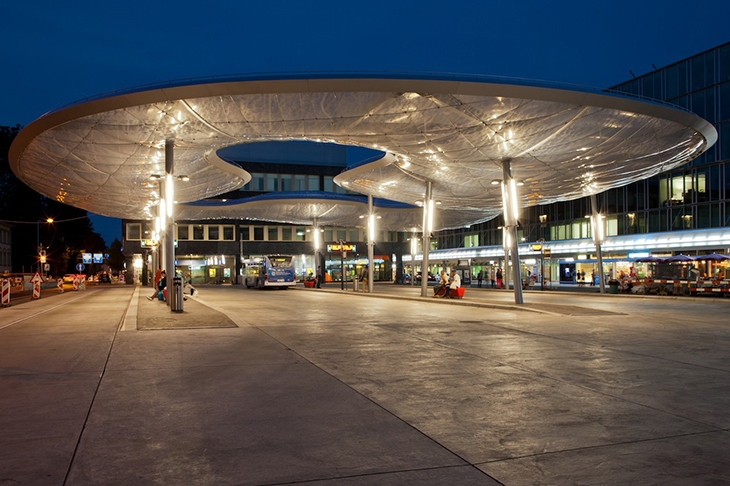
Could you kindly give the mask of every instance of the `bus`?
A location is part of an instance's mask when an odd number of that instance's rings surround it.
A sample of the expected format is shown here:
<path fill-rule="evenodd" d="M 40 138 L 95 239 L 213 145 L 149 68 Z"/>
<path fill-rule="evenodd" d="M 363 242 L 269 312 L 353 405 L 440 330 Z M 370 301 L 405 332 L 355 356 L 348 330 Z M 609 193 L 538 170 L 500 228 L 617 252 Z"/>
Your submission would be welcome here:
<path fill-rule="evenodd" d="M 254 259 L 244 263 L 244 283 L 248 289 L 253 287 L 261 289 L 269 287 L 276 288 L 285 288 L 297 285 L 296 284 L 295 268 L 292 255 L 270 255 Z"/>

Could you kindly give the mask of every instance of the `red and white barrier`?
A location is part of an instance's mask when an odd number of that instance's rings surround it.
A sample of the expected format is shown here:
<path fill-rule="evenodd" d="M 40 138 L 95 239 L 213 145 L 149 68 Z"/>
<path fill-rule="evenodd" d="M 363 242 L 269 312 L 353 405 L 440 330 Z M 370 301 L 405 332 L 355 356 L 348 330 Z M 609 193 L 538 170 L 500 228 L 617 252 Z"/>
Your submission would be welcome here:
<path fill-rule="evenodd" d="M 63 278 L 58 278 L 57 281 L 57 286 L 59 294 L 64 292 L 63 282 Z"/>
<path fill-rule="evenodd" d="M 76 277 L 73 280 L 73 289 L 74 291 L 78 291 L 79 289 L 79 279 L 80 278 Z"/>
<path fill-rule="evenodd" d="M 3 307 L 10 306 L 10 283 L 11 283 L 9 279 L 2 279 L 0 285 L 2 296 L 1 302 Z"/>
<path fill-rule="evenodd" d="M 40 283 L 35 283 L 33 284 L 33 288 L 32 299 L 35 300 L 40 299 L 41 295 L 41 288 Z"/>

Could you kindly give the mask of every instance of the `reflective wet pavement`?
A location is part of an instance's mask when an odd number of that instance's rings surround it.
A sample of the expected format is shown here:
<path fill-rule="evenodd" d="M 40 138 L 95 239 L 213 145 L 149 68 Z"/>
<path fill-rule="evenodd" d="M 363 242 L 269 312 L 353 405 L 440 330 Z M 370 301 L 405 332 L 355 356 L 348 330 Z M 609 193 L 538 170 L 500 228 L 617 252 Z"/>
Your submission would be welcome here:
<path fill-rule="evenodd" d="M 664 298 L 545 292 L 525 293 L 526 308 L 515 309 L 509 292 L 468 290 L 463 302 L 418 298 L 418 289 L 377 285 L 374 296 L 334 290 L 259 291 L 233 287 L 201 287 L 198 301 L 187 301 L 184 314 L 168 313 L 163 303 L 146 301 L 147 289 L 113 286 L 60 295 L 0 310 L 0 461 L 0 484 L 219 484 L 258 485 L 306 483 L 320 485 L 730 484 L 730 299 Z"/>

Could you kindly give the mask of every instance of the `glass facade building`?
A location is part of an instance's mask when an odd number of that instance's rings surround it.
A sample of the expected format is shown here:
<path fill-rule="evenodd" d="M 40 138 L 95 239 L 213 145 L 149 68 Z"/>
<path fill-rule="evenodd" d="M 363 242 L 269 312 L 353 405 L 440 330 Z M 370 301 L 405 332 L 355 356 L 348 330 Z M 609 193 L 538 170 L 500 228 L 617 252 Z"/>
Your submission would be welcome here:
<path fill-rule="evenodd" d="M 730 42 L 623 83 L 608 90 L 624 94 L 668 102 L 694 112 L 714 125 L 718 133 L 718 142 L 706 152 L 685 166 L 624 187 L 608 190 L 598 195 L 599 210 L 604 217 L 606 237 L 642 236 L 686 231 L 691 237 L 686 247 L 654 248 L 663 253 L 705 253 L 707 248 L 698 249 L 694 243 L 705 231 L 730 227 Z M 591 239 L 591 221 L 585 217 L 591 213 L 590 199 L 586 197 L 554 204 L 521 209 L 519 237 L 522 242 L 537 242 L 543 238 L 548 245 L 574 240 Z M 442 232 L 437 236 L 439 249 L 502 246 L 502 217 L 468 228 Z M 730 241 L 717 242 L 713 250 L 727 253 Z M 575 259 L 578 255 L 565 253 L 565 259 Z M 613 255 L 619 259 L 628 257 L 627 253 Z M 634 246 L 633 250 L 642 251 L 641 244 Z"/>

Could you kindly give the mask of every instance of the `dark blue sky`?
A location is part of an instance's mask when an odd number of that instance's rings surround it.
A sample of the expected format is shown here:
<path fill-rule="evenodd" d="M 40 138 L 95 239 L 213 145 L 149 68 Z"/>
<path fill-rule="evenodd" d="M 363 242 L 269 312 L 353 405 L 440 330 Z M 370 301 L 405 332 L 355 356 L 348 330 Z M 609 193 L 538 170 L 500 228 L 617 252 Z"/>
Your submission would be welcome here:
<path fill-rule="evenodd" d="M 2 0 L 0 4 L 0 125 L 26 125 L 47 111 L 84 98 L 117 89 L 186 78 L 265 72 L 340 71 L 407 71 L 463 73 L 526 78 L 605 88 L 642 74 L 713 47 L 729 41 L 730 0 L 697 1 L 659 0 L 624 2 L 557 1 L 382 1 L 356 2 L 330 1 L 308 2 L 271 0 L 263 2 L 217 0 L 161 2 L 132 0 L 112 3 L 84 0 L 70 2 Z M 121 233 L 116 219 L 109 229 L 97 218 L 94 225 L 109 242 Z"/>

